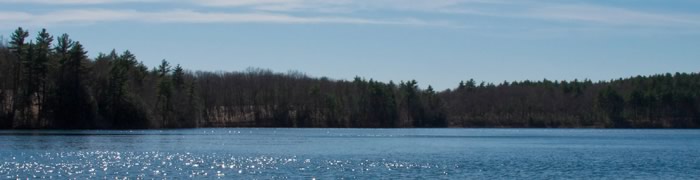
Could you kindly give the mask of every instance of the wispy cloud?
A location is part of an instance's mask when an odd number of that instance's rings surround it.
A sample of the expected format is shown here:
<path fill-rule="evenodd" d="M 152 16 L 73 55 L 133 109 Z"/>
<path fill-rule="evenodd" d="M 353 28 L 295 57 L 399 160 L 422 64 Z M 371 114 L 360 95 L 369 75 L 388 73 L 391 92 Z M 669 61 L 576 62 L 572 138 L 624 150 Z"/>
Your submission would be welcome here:
<path fill-rule="evenodd" d="M 162 0 L 0 0 L 0 3 L 4 3 L 25 4 L 50 4 L 48 5 L 55 4 L 105 4 L 124 3 L 128 3 L 137 2 L 141 3 L 146 2 L 157 2 Z"/>
<path fill-rule="evenodd" d="M 630 8 L 608 6 L 593 2 L 585 3 L 568 3 L 548 1 L 517 0 L 314 0 L 0 0 L 0 4 L 5 3 L 22 3 L 41 4 L 50 6 L 57 4 L 68 5 L 49 12 L 1 11 L 0 24 L 21 23 L 38 25 L 64 23 L 91 23 L 117 21 L 131 21 L 173 23 L 263 23 L 314 24 L 329 23 L 356 24 L 409 25 L 459 27 L 475 26 L 474 19 L 485 21 L 483 17 L 513 21 L 536 21 L 555 22 L 559 24 L 569 25 L 573 28 L 608 28 L 649 27 L 653 28 L 680 27 L 700 28 L 700 13 L 679 13 L 675 12 L 642 10 Z M 144 3 L 163 3 L 165 8 L 149 11 L 126 9 L 114 9 L 109 6 L 114 3 Z M 506 27 L 510 25 L 495 21 L 485 24 L 491 27 Z M 69 5 L 92 5 L 90 10 Z"/>
<path fill-rule="evenodd" d="M 369 1 L 361 0 L 238 0 L 234 1 L 226 0 L 190 0 L 191 3 L 204 6 L 217 7 L 245 7 L 257 10 L 280 11 L 294 11 L 317 12 L 345 12 L 368 11 L 384 11 L 388 10 L 411 11 L 436 11 L 463 5 L 486 4 L 502 4 L 506 2 L 499 0 L 432 0 L 428 1 L 424 0 L 373 0 Z"/>
<path fill-rule="evenodd" d="M 205 6 L 230 7 L 245 7 L 257 10 L 274 11 L 348 12 L 359 11 L 408 11 L 441 14 L 455 14 L 514 19 L 528 19 L 563 22 L 614 25 L 657 26 L 680 25 L 700 25 L 700 14 L 681 14 L 665 12 L 653 12 L 583 3 L 558 3 L 524 0 L 432 0 L 428 1 L 422 0 L 378 0 L 368 1 L 346 0 L 241 0 L 234 1 L 223 0 L 192 0 L 193 3 Z"/>
<path fill-rule="evenodd" d="M 0 25 L 14 25 L 19 24 L 37 26 L 44 26 L 48 25 L 77 23 L 78 24 L 107 22 L 124 21 L 133 21 L 155 23 L 275 23 L 298 24 L 318 24 L 325 23 L 348 24 L 402 25 L 413 25 L 417 26 L 434 25 L 449 25 L 449 23 L 444 21 L 436 21 L 434 22 L 411 18 L 391 19 L 375 19 L 359 18 L 336 16 L 296 16 L 285 14 L 265 12 L 240 13 L 218 12 L 202 12 L 190 10 L 173 10 L 154 12 L 148 12 L 131 10 L 89 9 L 78 9 L 74 10 L 68 10 L 56 11 L 40 14 L 35 14 L 24 12 L 0 12 Z"/>
<path fill-rule="evenodd" d="M 655 26 L 700 25 L 700 15 L 694 14 L 680 14 L 638 11 L 622 8 L 588 5 L 547 5 L 536 8 L 532 8 L 527 11 L 519 14 L 527 18 L 534 18 L 547 20 L 585 22 L 592 23 L 597 23 L 613 25 Z"/>

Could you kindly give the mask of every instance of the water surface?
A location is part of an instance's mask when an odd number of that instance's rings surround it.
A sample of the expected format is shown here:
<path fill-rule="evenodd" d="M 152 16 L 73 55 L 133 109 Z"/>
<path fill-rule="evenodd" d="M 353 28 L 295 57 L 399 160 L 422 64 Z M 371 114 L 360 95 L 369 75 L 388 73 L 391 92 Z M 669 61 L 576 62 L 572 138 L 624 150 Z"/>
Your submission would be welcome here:
<path fill-rule="evenodd" d="M 615 130 L 593 129 L 281 129 L 221 128 L 211 129 L 113 131 L 0 131 L 0 179 L 29 178 L 83 179 L 88 178 L 192 178 L 229 179 L 233 178 L 254 179 L 370 179 L 385 178 L 452 179 L 543 179 L 550 178 L 605 179 L 635 178 L 648 179 L 695 179 L 700 175 L 700 130 Z"/>

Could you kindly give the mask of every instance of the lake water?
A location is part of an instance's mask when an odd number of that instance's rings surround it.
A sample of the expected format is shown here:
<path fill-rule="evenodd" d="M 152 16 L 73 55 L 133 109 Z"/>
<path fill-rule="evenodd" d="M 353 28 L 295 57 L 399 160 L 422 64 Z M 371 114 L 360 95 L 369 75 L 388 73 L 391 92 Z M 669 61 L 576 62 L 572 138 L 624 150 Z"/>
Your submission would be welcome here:
<path fill-rule="evenodd" d="M 272 129 L 224 128 L 217 129 L 153 130 L 123 131 L 0 131 L 0 179 L 30 178 L 79 179 L 150 178 L 271 179 L 513 179 L 546 179 L 550 178 L 583 179 L 617 179 L 624 178 L 647 179 L 700 179 L 700 130 L 613 130 L 591 129 Z"/>

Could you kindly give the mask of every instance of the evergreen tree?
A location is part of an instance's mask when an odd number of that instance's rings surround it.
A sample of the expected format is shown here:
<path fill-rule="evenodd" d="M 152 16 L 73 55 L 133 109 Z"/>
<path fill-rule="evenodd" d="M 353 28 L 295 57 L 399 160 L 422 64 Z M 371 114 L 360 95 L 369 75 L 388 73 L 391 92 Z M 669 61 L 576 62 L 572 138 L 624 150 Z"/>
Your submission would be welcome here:
<path fill-rule="evenodd" d="M 168 127 L 168 123 L 170 117 L 169 115 L 172 109 L 171 98 L 173 93 L 172 90 L 172 83 L 168 77 L 171 70 L 169 64 L 166 60 L 162 60 L 162 61 L 157 70 L 160 80 L 158 86 L 158 98 L 156 106 L 160 112 L 161 124 L 162 127 Z"/>
<path fill-rule="evenodd" d="M 52 52 L 50 47 L 54 38 L 44 29 L 41 30 L 36 38 L 36 56 L 32 62 L 32 70 L 35 74 L 36 78 L 35 78 L 37 85 L 38 91 L 37 89 L 38 94 L 37 98 L 38 104 L 37 103 L 38 111 L 38 118 L 43 122 L 44 122 L 45 114 L 46 101 L 48 94 L 49 89 L 48 84 L 49 63 L 49 59 Z M 46 123 L 41 124 L 46 127 Z"/>
<path fill-rule="evenodd" d="M 180 65 L 178 63 L 175 68 L 173 72 L 173 82 L 175 86 L 178 90 L 182 89 L 185 82 L 184 81 L 184 75 L 185 77 L 184 71 Z"/>
<path fill-rule="evenodd" d="M 94 103 L 84 81 L 87 70 L 84 64 L 87 60 L 87 53 L 79 41 L 74 43 L 66 43 L 65 46 L 70 46 L 70 50 L 63 56 L 68 58 L 64 59 L 60 69 L 61 78 L 58 84 L 58 99 L 55 112 L 58 123 L 57 127 L 70 128 L 93 128 L 98 125 L 94 121 L 95 113 Z M 72 42 L 65 36 L 61 36 L 58 42 Z M 59 48 L 65 48 L 60 45 Z"/>
<path fill-rule="evenodd" d="M 12 104 L 11 105 L 12 112 L 11 113 L 14 119 L 23 118 L 19 116 L 25 116 L 24 110 L 25 112 L 27 104 L 27 101 L 28 98 L 24 92 L 25 90 L 20 83 L 24 80 L 22 75 L 24 70 L 22 69 L 24 60 L 26 57 L 26 49 L 27 44 L 24 42 L 29 35 L 28 31 L 25 30 L 20 27 L 16 29 L 10 37 L 9 47 L 11 51 L 13 51 L 17 58 L 17 61 L 13 63 L 14 65 L 14 76 L 13 95 L 14 95 Z M 10 123 L 14 128 L 16 125 L 16 123 Z"/>

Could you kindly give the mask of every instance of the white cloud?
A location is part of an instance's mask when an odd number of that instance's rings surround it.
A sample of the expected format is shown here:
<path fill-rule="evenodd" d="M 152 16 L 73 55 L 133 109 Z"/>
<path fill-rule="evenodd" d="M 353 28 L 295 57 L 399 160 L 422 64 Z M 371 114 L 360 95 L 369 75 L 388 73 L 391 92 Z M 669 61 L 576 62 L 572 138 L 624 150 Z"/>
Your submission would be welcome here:
<path fill-rule="evenodd" d="M 10 25 L 14 26 L 19 25 L 44 26 L 59 24 L 66 24 L 75 23 L 79 24 L 121 21 L 133 21 L 155 23 L 275 23 L 298 24 L 318 24 L 325 23 L 348 24 L 401 25 L 413 25 L 417 26 L 438 25 L 450 25 L 445 21 L 431 22 L 412 18 L 392 19 L 373 19 L 335 16 L 295 16 L 286 14 L 258 12 L 248 13 L 208 12 L 201 12 L 190 10 L 173 10 L 154 12 L 149 12 L 130 10 L 87 9 L 78 9 L 76 10 L 65 10 L 39 14 L 34 14 L 23 12 L 0 12 L 0 26 L 5 25 Z"/>
<path fill-rule="evenodd" d="M 225 7 L 246 7 L 259 10 L 279 11 L 334 12 L 349 12 L 365 10 L 391 10 L 414 11 L 430 11 L 453 7 L 454 6 L 468 4 L 500 4 L 505 2 L 501 0 L 237 0 L 233 1 L 229 0 L 190 0 L 191 3 L 204 6 Z"/>
<path fill-rule="evenodd" d="M 652 12 L 591 4 L 573 3 L 556 3 L 540 1 L 522 0 L 370 0 L 250 0 L 191 0 L 192 3 L 205 6 L 228 7 L 242 7 L 256 10 L 276 12 L 312 12 L 335 13 L 345 13 L 361 11 L 403 11 L 442 14 L 481 16 L 512 19 L 527 19 L 579 23 L 586 23 L 590 25 L 645 26 L 658 26 L 699 25 L 700 15 L 696 14 L 681 14 L 665 12 Z"/>
<path fill-rule="evenodd" d="M 618 25 L 656 26 L 700 25 L 700 16 L 691 14 L 682 14 L 660 13 L 637 11 L 627 9 L 610 7 L 587 5 L 550 5 L 542 7 L 533 8 L 522 14 L 525 17 L 549 20 L 564 21 L 572 21 Z"/>
<path fill-rule="evenodd" d="M 48 5 L 55 4 L 105 4 L 124 3 L 128 3 L 137 2 L 141 3 L 146 2 L 153 2 L 162 1 L 160 0 L 0 0 L 0 3 L 13 3 L 20 4 L 18 3 L 29 4 L 50 4 Z"/>
<path fill-rule="evenodd" d="M 697 28 L 700 24 L 700 13 L 690 13 L 684 14 L 669 12 L 640 10 L 591 4 L 525 0 L 0 0 L 0 3 L 30 3 L 50 5 L 57 4 L 68 4 L 75 5 L 92 4 L 101 9 L 66 9 L 47 12 L 33 13 L 11 11 L 3 13 L 0 19 L 5 24 L 13 19 L 26 18 L 15 23 L 50 24 L 69 22 L 78 23 L 89 23 L 111 21 L 135 21 L 181 23 L 320 23 L 430 25 L 460 27 L 475 24 L 470 21 L 464 20 L 484 17 L 511 20 L 558 22 L 587 28 L 594 27 L 690 27 Z M 161 3 L 170 9 L 165 8 L 149 12 L 130 10 L 118 10 L 110 9 L 111 3 L 124 3 L 126 2 L 134 3 L 153 2 Z M 422 20 L 418 18 L 403 18 L 407 16 L 420 16 L 431 13 L 431 18 L 436 20 Z M 509 25 L 491 21 L 488 26 L 505 27 Z M 191 8 L 192 4 L 199 11 L 171 9 L 174 8 Z"/>

